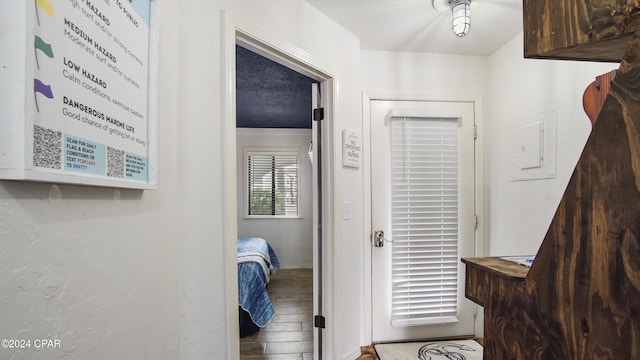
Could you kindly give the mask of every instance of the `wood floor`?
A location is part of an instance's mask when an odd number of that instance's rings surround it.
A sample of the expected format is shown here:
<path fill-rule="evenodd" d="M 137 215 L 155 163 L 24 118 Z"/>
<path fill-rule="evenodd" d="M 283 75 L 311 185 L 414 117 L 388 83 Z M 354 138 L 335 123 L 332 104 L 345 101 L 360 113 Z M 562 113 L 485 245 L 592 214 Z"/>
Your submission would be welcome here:
<path fill-rule="evenodd" d="M 313 360 L 313 278 L 311 269 L 282 269 L 273 275 L 268 286 L 268 291 L 275 310 L 275 315 L 270 323 L 252 336 L 240 340 L 240 360 Z"/>

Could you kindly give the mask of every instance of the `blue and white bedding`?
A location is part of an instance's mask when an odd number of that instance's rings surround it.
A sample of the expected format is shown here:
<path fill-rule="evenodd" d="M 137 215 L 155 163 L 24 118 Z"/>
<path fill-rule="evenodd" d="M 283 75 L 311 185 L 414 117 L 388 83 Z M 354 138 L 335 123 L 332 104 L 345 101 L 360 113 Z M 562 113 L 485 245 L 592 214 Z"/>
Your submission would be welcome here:
<path fill-rule="evenodd" d="M 277 272 L 280 266 L 279 261 L 273 249 L 267 241 L 261 238 L 239 238 L 237 246 L 238 260 L 238 270 L 239 304 L 241 309 L 248 313 L 251 321 L 258 327 L 263 327 L 269 323 L 274 314 L 274 310 L 269 298 L 266 287 L 270 280 L 271 275 Z"/>

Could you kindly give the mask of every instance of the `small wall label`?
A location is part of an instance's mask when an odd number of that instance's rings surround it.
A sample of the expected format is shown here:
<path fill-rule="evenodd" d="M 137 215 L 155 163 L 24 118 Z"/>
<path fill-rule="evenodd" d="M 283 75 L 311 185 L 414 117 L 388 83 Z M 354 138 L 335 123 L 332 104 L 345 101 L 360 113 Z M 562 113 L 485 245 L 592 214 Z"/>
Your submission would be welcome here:
<path fill-rule="evenodd" d="M 342 133 L 343 147 L 343 166 L 353 167 L 360 168 L 362 161 L 362 153 L 361 136 L 358 132 L 350 130 L 344 129 Z"/>

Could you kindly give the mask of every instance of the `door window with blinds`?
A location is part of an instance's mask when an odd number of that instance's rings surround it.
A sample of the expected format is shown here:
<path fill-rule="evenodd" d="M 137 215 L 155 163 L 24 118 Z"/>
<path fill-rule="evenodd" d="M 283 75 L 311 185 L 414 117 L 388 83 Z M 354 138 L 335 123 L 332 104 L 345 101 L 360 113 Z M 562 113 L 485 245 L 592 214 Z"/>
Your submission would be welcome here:
<path fill-rule="evenodd" d="M 391 218 L 393 235 L 392 250 L 392 307 L 391 322 L 393 326 L 408 326 L 450 323 L 457 321 L 458 305 L 459 189 L 458 118 L 397 118 L 393 117 L 391 122 Z"/>
<path fill-rule="evenodd" d="M 246 206 L 245 215 L 250 218 L 272 217 L 298 217 L 298 211 L 299 193 L 298 189 L 299 169 L 298 163 L 299 159 L 299 150 L 295 148 L 248 148 L 244 150 L 245 168 L 245 202 Z"/>

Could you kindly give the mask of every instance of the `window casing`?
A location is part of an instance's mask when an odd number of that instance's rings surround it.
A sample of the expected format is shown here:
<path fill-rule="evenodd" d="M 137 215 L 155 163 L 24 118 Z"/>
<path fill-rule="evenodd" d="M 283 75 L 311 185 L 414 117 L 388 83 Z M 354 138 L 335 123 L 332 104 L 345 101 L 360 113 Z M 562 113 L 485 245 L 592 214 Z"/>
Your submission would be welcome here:
<path fill-rule="evenodd" d="M 299 149 L 293 148 L 246 148 L 244 152 L 245 168 L 245 216 L 249 218 L 272 218 L 276 217 L 289 218 L 299 218 L 299 180 L 300 176 L 299 167 Z"/>

